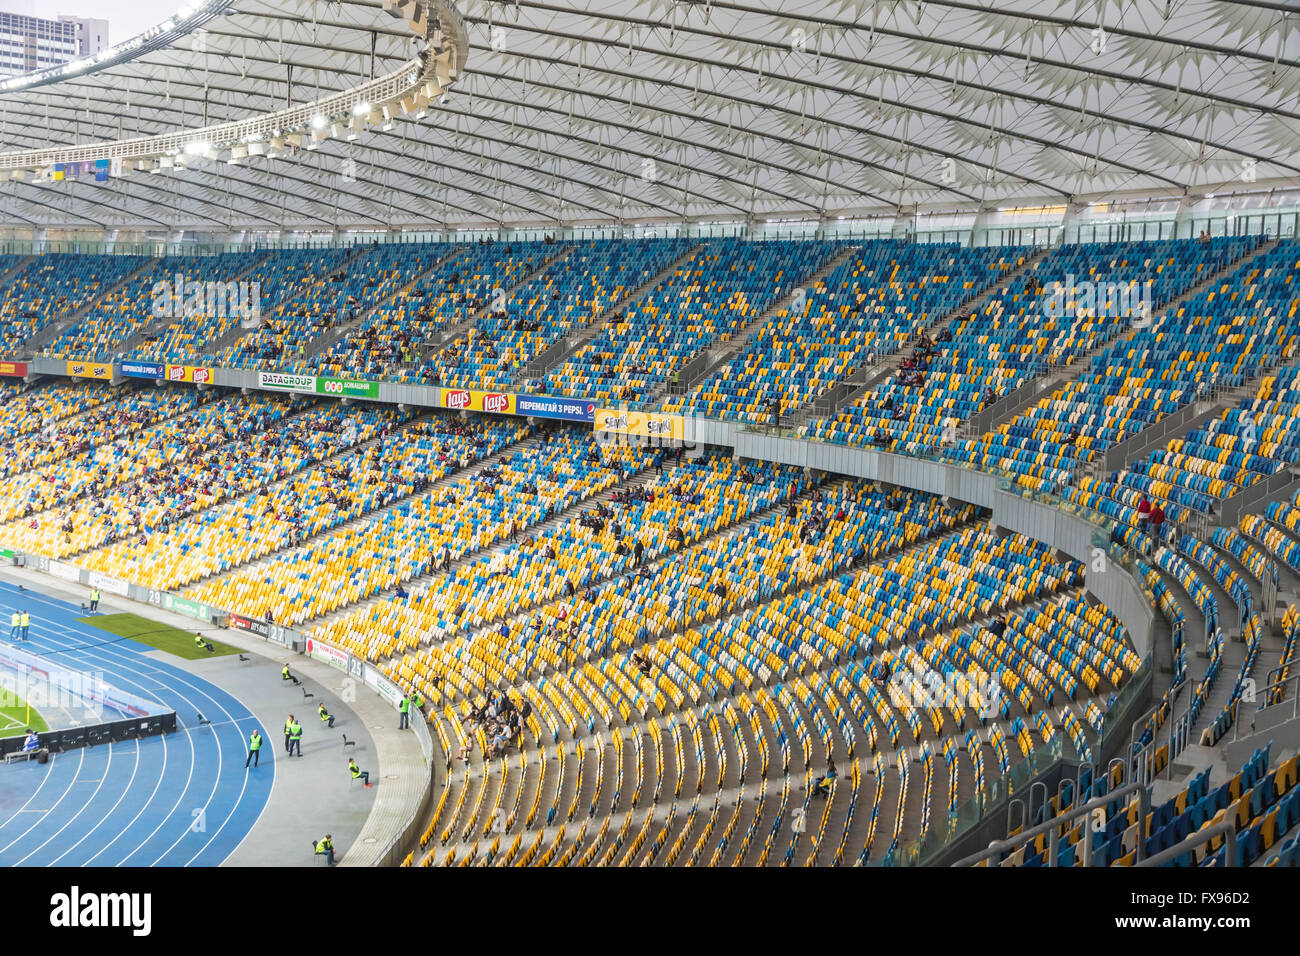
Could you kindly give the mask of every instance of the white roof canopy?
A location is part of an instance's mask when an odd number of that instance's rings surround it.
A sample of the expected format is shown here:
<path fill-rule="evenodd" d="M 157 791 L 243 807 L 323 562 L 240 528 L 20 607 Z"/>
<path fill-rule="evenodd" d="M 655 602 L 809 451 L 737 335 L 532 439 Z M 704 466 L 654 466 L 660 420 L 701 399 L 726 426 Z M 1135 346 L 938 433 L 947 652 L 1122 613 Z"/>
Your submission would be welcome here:
<path fill-rule="evenodd" d="M 1300 12 L 1295 3 L 1206 0 L 1062 0 L 1055 2 L 760 0 L 704 3 L 667 0 L 460 0 L 469 53 L 446 102 L 430 104 L 427 117 L 397 116 L 390 131 L 370 125 L 351 142 L 342 134 L 275 160 L 255 156 L 109 181 L 0 182 L 0 222 L 10 225 L 211 230 L 518 226 L 890 215 L 901 209 L 964 210 L 1293 187 L 1300 178 Z M 223 124 L 317 100 L 403 68 L 423 47 L 406 22 L 385 14 L 378 1 L 236 0 L 228 10 L 169 45 L 27 90 L 0 92 L 0 152 L 117 141 Z"/>

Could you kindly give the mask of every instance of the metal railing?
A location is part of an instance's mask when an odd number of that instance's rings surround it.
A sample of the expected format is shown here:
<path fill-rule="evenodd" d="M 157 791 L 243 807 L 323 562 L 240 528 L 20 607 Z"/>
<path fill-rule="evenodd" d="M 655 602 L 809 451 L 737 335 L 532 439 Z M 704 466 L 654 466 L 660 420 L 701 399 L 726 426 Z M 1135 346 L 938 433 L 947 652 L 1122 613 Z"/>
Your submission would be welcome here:
<path fill-rule="evenodd" d="M 1224 836 L 1226 844 L 1225 867 L 1236 867 L 1236 818 L 1226 818 L 1222 821 L 1193 834 L 1180 843 L 1145 859 L 1139 858 L 1134 865 L 1148 867 L 1160 866 L 1191 852 L 1195 848 L 1210 841 L 1219 836 Z M 1139 839 L 1139 849 L 1145 840 Z"/>
<path fill-rule="evenodd" d="M 1109 793 L 1093 799 L 1082 805 L 1056 815 L 1050 820 L 1003 840 L 993 842 L 989 846 L 954 863 L 953 867 L 966 867 L 973 866 L 986 859 L 991 859 L 1005 852 L 1019 849 L 1041 834 L 1048 833 L 1047 867 L 1059 866 L 1059 851 L 1060 831 L 1064 825 L 1081 816 L 1092 817 L 1094 811 L 1102 808 L 1133 793 L 1137 793 L 1139 805 L 1139 821 L 1145 821 L 1149 813 L 1149 795 L 1145 785 L 1135 781 Z M 1083 841 L 1083 867 L 1091 867 L 1093 859 L 1092 840 L 1086 837 Z M 1145 841 L 1140 832 L 1136 848 L 1137 858 L 1140 862 L 1145 856 Z"/>
<path fill-rule="evenodd" d="M 1284 692 L 1291 684 L 1296 683 L 1296 691 L 1291 697 L 1291 720 L 1300 717 L 1300 672 L 1284 678 L 1281 677 L 1282 671 L 1293 665 L 1300 664 L 1300 655 L 1296 655 L 1267 672 L 1265 685 L 1262 691 L 1257 690 L 1256 695 L 1257 705 L 1255 711 L 1256 716 L 1272 709 L 1284 707 L 1286 700 L 1285 692 L 1276 702 L 1270 703 L 1271 692 L 1275 690 Z M 1233 743 L 1241 738 L 1241 729 L 1243 722 L 1240 718 L 1234 722 Z M 1256 721 L 1252 719 L 1251 724 L 1252 733 Z"/>

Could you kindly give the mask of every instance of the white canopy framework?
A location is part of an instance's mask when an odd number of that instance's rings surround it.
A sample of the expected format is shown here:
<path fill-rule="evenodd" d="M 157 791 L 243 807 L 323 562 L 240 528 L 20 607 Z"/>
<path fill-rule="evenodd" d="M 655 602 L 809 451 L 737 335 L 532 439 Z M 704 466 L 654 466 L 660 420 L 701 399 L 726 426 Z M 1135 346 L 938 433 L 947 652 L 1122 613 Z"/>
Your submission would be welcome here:
<path fill-rule="evenodd" d="M 967 211 L 1292 188 L 1300 181 L 1300 6 L 1279 0 L 1010 0 L 717 0 L 458 0 L 469 49 L 450 94 L 434 100 L 423 119 L 410 115 L 280 157 L 251 156 L 232 166 L 225 157 L 154 173 L 139 171 L 107 183 L 10 181 L 0 184 L 0 221 L 9 226 L 209 231 L 519 227 L 889 216 L 908 211 Z M 238 0 L 195 33 L 36 88 L 0 92 L 0 153 L 130 140 L 236 122 L 352 90 L 412 62 L 421 46 L 406 22 L 385 14 L 379 0 Z"/>

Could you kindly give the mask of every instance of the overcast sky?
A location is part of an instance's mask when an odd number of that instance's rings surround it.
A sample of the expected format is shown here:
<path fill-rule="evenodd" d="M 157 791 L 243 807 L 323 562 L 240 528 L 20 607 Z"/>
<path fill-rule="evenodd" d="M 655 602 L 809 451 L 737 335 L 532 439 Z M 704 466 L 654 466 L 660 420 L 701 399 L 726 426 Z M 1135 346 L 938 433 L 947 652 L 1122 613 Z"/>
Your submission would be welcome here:
<path fill-rule="evenodd" d="M 0 0 L 0 10 L 23 13 L 54 19 L 60 14 L 109 20 L 109 42 L 116 43 L 126 40 L 167 19 L 184 5 L 184 0 L 51 0 Z"/>

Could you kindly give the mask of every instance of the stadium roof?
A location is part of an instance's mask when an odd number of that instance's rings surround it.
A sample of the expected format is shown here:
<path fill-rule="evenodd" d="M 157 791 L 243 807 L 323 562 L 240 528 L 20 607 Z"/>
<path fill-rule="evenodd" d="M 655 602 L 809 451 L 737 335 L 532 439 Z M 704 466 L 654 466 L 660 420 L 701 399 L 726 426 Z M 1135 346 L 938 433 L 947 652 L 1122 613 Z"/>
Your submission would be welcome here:
<path fill-rule="evenodd" d="M 467 51 L 448 97 L 434 98 L 424 119 L 397 115 L 388 131 L 372 123 L 352 141 L 339 134 L 276 159 L 250 155 L 238 165 L 198 158 L 189 167 L 95 181 L 41 182 L 40 162 L 24 180 L 0 183 L 0 221 L 7 225 L 209 230 L 452 228 L 878 216 L 905 210 L 963 210 L 1293 187 L 1300 176 L 1300 10 L 1294 2 L 1195 0 L 1064 0 L 1053 2 L 750 0 L 706 3 L 665 0 L 460 0 Z M 405 20 L 387 15 L 377 0 L 235 0 L 174 21 L 154 39 L 70 73 L 0 86 L 0 153 L 102 143 L 195 131 L 312 102 L 405 69 L 425 45 Z"/>

